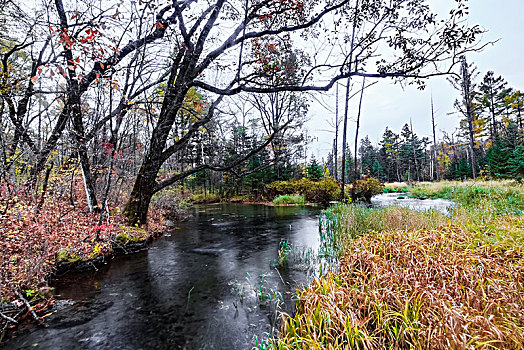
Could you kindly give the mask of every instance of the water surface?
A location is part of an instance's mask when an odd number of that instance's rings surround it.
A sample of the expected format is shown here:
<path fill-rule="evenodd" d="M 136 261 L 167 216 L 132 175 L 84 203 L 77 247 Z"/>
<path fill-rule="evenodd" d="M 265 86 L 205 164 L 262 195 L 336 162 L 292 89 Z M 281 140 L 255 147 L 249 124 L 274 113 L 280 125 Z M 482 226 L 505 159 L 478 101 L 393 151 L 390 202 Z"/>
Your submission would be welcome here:
<path fill-rule="evenodd" d="M 55 282 L 56 292 L 59 299 L 75 301 L 72 306 L 63 301 L 65 308 L 49 317 L 46 328 L 35 328 L 20 335 L 5 345 L 7 349 L 251 349 L 259 339 L 274 331 L 276 309 L 292 313 L 296 287 L 306 284 L 310 278 L 304 268 L 297 266 L 278 270 L 271 265 L 277 261 L 280 240 L 287 240 L 295 247 L 318 249 L 319 244 L 318 225 L 319 210 L 294 207 L 271 207 L 260 205 L 223 204 L 193 207 L 192 217 L 186 222 L 178 224 L 179 228 L 152 244 L 149 250 L 117 258 L 97 272 L 68 275 Z"/>
<path fill-rule="evenodd" d="M 371 204 L 378 207 L 395 205 L 409 208 L 415 210 L 421 211 L 430 210 L 436 210 L 448 215 L 448 209 L 457 205 L 453 202 L 445 199 L 427 199 L 409 198 L 409 193 L 384 193 L 372 197 Z"/>

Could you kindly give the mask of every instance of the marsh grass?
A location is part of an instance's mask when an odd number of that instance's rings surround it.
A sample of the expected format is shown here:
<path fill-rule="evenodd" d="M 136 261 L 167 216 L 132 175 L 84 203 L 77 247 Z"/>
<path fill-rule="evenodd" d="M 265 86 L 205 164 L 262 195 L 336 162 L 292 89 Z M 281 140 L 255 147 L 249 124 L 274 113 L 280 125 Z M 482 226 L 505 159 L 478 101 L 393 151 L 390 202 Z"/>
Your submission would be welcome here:
<path fill-rule="evenodd" d="M 468 181 L 466 182 L 448 181 L 436 183 L 421 183 L 416 186 L 410 188 L 411 197 L 421 197 L 450 199 L 463 206 L 471 208 L 486 206 L 492 207 L 490 211 L 499 214 L 521 214 L 524 210 L 524 185 L 508 180 L 506 181 Z"/>
<path fill-rule="evenodd" d="M 447 217 L 437 212 L 417 212 L 397 207 L 369 209 L 351 205 L 330 208 L 321 222 L 323 237 L 331 244 L 332 252 L 341 256 L 338 268 L 317 279 L 306 289 L 297 291 L 297 311 L 294 317 L 284 316 L 280 337 L 272 341 L 272 347 L 279 349 L 524 349 L 524 218 L 519 213 L 524 202 L 522 185 L 512 183 L 477 183 L 444 183 L 432 186 L 425 185 L 423 193 L 430 197 L 451 198 L 461 204 Z"/>
<path fill-rule="evenodd" d="M 273 200 L 274 205 L 290 205 L 288 204 L 304 205 L 305 203 L 305 196 L 301 195 L 280 195 Z"/>
<path fill-rule="evenodd" d="M 403 183 L 386 183 L 384 186 L 383 193 L 404 193 L 409 192 L 410 187 L 407 185 Z"/>
<path fill-rule="evenodd" d="M 353 239 L 372 231 L 399 231 L 414 230 L 435 228 L 445 224 L 449 221 L 441 212 L 432 210 L 423 212 L 415 211 L 401 207 L 372 208 L 368 208 L 356 205 L 347 205 L 339 204 L 328 209 L 320 219 L 321 251 L 325 254 L 329 254 L 338 256 L 343 255 L 348 245 L 350 245 Z"/>
<path fill-rule="evenodd" d="M 219 194 L 211 193 L 194 193 L 196 194 L 192 194 L 189 198 L 189 201 L 193 203 L 203 203 L 207 204 L 212 203 L 216 203 L 220 202 L 224 200 Z"/>
<path fill-rule="evenodd" d="M 501 254 L 499 247 L 487 244 L 480 246 L 458 227 L 449 226 L 438 229 L 371 233 L 355 240 L 347 254 L 343 257 L 338 272 L 331 272 L 322 278 L 315 280 L 309 288 L 299 293 L 298 310 L 294 318 L 285 318 L 281 338 L 274 344 L 275 348 L 334 349 L 341 347 L 374 349 L 391 348 L 449 349 L 454 348 L 496 348 L 521 349 L 524 343 L 524 317 L 522 311 L 524 305 L 522 247 L 516 247 Z"/>

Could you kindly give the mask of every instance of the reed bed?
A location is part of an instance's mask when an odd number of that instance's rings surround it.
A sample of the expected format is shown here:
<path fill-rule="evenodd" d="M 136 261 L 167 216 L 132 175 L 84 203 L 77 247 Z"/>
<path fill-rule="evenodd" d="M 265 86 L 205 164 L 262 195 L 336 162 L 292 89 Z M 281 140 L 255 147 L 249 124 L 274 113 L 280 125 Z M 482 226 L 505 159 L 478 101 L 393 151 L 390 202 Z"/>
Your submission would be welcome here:
<path fill-rule="evenodd" d="M 295 195 L 281 195 L 277 197 L 273 200 L 274 205 L 291 205 L 289 204 L 298 205 L 304 205 L 305 203 L 305 196 L 297 194 Z"/>
<path fill-rule="evenodd" d="M 316 280 L 306 289 L 297 291 L 297 311 L 294 317 L 284 315 L 280 334 L 270 345 L 276 349 L 524 349 L 524 218 L 519 212 L 522 185 L 510 184 L 475 184 L 457 185 L 451 193 L 462 192 L 469 199 L 453 210 L 450 218 L 436 212 L 416 212 L 403 208 L 366 209 L 351 205 L 339 206 L 329 209 L 323 222 L 323 238 L 329 240 L 341 257 L 336 271 L 332 271 Z M 507 194 L 515 196 L 514 203 L 508 203 L 502 199 Z M 445 192 L 449 186 L 440 184 L 441 188 L 432 190 Z"/>
<path fill-rule="evenodd" d="M 401 207 L 376 208 L 372 209 L 356 205 L 347 205 L 339 204 L 328 209 L 320 219 L 320 231 L 322 246 L 322 253 L 339 256 L 343 255 L 347 248 L 355 238 L 372 231 L 399 230 L 416 230 L 426 228 L 435 228 L 447 223 L 448 219 L 440 211 L 432 211 L 420 212 Z"/>
<path fill-rule="evenodd" d="M 491 245 L 474 246 L 466 233 L 458 227 L 448 226 L 439 229 L 380 233 L 374 232 L 357 239 L 342 259 L 338 272 L 331 272 L 300 293 L 295 318 L 285 317 L 280 338 L 273 344 L 276 349 L 337 349 L 341 348 L 362 349 L 489 349 L 521 349 L 524 345 L 524 271 L 522 247 L 502 252 Z"/>

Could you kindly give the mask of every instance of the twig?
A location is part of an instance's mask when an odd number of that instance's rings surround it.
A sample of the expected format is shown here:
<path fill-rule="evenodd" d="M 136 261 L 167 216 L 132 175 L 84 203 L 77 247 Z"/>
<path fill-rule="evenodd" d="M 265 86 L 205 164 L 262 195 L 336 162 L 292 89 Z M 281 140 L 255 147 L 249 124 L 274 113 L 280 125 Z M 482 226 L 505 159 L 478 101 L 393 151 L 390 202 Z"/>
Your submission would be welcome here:
<path fill-rule="evenodd" d="M 111 243 L 114 244 L 115 244 L 123 250 L 126 255 L 128 254 L 128 252 L 123 245 L 119 244 L 117 240 L 115 239 L 111 239 Z"/>
<path fill-rule="evenodd" d="M 6 281 L 8 285 L 11 289 L 17 296 L 19 299 L 23 301 L 23 302 L 26 306 L 33 317 L 36 321 L 41 322 L 40 318 L 38 316 L 34 310 L 33 311 L 32 307 L 25 297 L 13 286 L 9 280 L 6 280 Z"/>
<path fill-rule="evenodd" d="M 0 311 L 0 316 L 9 322 L 14 323 L 18 323 L 17 320 L 6 315 L 1 312 Z"/>
<path fill-rule="evenodd" d="M 38 215 L 44 203 L 47 190 L 49 177 L 53 168 L 53 163 L 47 170 L 45 175 L 42 192 L 41 196 L 40 201 L 37 205 L 35 211 L 35 216 L 39 216 Z"/>

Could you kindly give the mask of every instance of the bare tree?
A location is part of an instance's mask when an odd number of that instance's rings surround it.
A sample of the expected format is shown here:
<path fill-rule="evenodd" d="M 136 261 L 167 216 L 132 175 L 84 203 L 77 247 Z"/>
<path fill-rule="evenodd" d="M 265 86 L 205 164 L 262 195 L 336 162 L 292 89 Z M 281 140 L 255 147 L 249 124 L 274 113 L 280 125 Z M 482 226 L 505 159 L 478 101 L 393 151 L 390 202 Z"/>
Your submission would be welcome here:
<path fill-rule="evenodd" d="M 20 26 L 18 38 L 2 56 L 6 61 L 13 60 L 13 54 L 6 56 L 10 49 L 29 51 L 32 62 L 17 94 L 2 92 L 2 99 L 13 113 L 9 119 L 18 139 L 33 156 L 31 172 L 34 181 L 52 157 L 69 125 L 74 147 L 63 145 L 67 149 L 76 149 L 87 174 L 90 164 L 83 158 L 84 148 L 110 120 L 117 121 L 130 112 L 145 111 L 145 123 L 133 123 L 134 132 L 140 135 L 144 153 L 125 211 L 131 224 L 145 223 L 151 196 L 181 179 L 203 169 L 224 170 L 239 164 L 269 144 L 277 136 L 282 124 L 250 151 L 229 162 L 206 162 L 159 179 L 158 174 L 165 163 L 185 150 L 216 117 L 217 108 L 225 96 L 246 93 L 276 93 L 330 90 L 337 81 L 354 77 L 405 79 L 423 85 L 425 78 L 449 73 L 460 55 L 477 48 L 478 27 L 469 27 L 464 23 L 465 5 L 459 1 L 449 18 L 440 23 L 423 0 L 330 0 L 318 3 L 287 0 L 224 0 L 202 1 L 195 0 L 125 1 L 117 2 L 108 9 L 97 8 L 97 1 L 55 2 L 28 16 L 30 26 Z M 95 118 L 85 113 L 84 107 L 98 90 L 119 87 L 120 94 L 112 108 L 103 107 L 104 117 Z M 284 62 L 278 57 L 295 52 L 291 43 L 306 43 L 303 47 L 311 48 L 327 39 L 334 52 L 320 64 L 315 63 L 315 49 L 305 50 L 300 65 Z M 39 119 L 37 96 L 49 102 L 46 112 L 48 134 L 37 143 L 34 139 L 35 121 Z M 204 108 L 192 107 L 190 101 L 195 91 L 202 95 Z M 285 79 L 292 71 L 302 78 L 297 80 Z M 355 27 L 353 45 L 347 48 L 352 32 Z M 329 25 L 335 34 L 324 34 Z"/>

